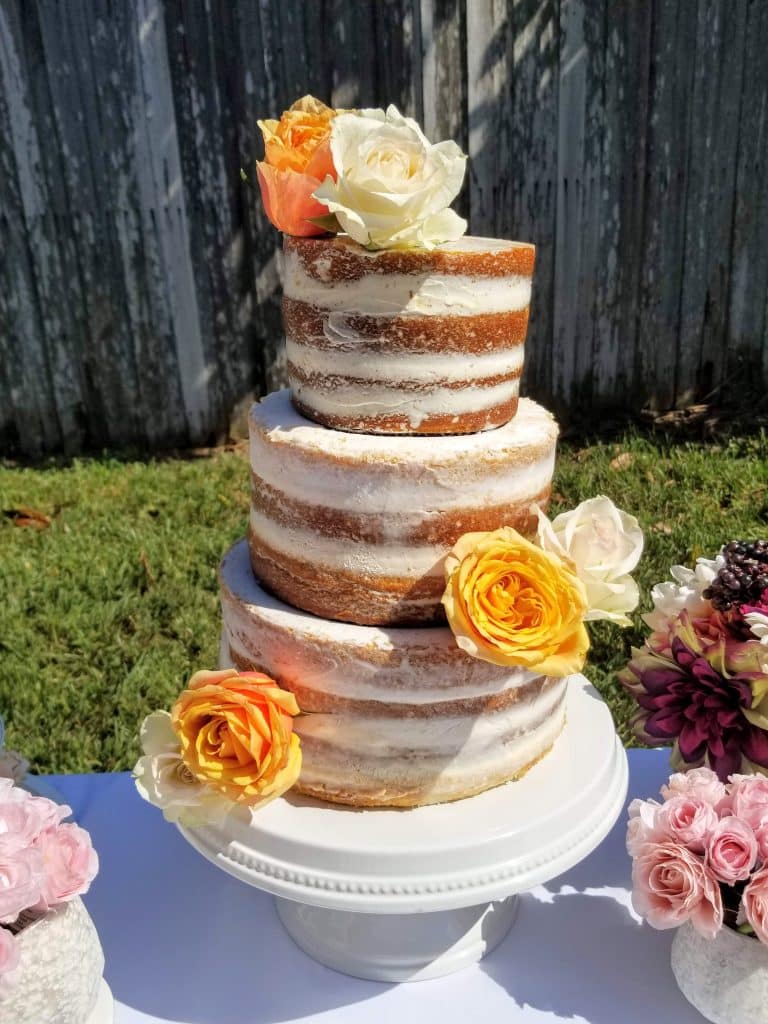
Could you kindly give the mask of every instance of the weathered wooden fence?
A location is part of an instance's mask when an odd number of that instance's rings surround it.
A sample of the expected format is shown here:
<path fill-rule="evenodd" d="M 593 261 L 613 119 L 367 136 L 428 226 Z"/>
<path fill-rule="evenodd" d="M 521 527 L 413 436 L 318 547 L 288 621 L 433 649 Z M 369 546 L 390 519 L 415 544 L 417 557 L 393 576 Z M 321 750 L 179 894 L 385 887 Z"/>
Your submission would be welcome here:
<path fill-rule="evenodd" d="M 338 106 L 397 104 L 423 121 L 430 138 L 454 137 L 470 154 L 470 171 L 461 204 L 474 232 L 535 241 L 538 255 L 526 375 L 527 392 L 557 407 L 669 407 L 747 384 L 758 390 L 768 385 L 768 3 L 758 0 L 164 0 L 0 0 L 0 449 L 30 454 L 132 444 L 153 447 L 198 444 L 223 434 L 237 402 L 281 383 L 277 237 L 239 173 L 261 153 L 256 117 L 275 115 L 308 91 Z"/>

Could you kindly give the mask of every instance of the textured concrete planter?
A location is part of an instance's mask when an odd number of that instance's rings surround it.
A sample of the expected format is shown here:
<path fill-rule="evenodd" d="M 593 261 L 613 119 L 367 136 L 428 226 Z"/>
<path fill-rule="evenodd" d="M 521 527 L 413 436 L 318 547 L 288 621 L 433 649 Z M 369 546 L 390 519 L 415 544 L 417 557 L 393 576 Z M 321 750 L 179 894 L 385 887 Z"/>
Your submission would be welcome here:
<path fill-rule="evenodd" d="M 714 1024 L 768 1024 L 768 948 L 753 937 L 744 935 L 724 926 L 714 939 L 708 940 L 699 935 L 689 923 L 678 929 L 673 942 L 671 960 L 673 972 L 681 992 L 703 1016 Z"/>
<path fill-rule="evenodd" d="M 0 1002 L 0 1024 L 111 1024 L 113 1017 L 111 995 L 102 980 L 104 957 L 95 927 L 82 901 L 78 898 L 52 911 L 20 932 L 18 938 L 21 948 L 21 962 L 12 987 Z"/>

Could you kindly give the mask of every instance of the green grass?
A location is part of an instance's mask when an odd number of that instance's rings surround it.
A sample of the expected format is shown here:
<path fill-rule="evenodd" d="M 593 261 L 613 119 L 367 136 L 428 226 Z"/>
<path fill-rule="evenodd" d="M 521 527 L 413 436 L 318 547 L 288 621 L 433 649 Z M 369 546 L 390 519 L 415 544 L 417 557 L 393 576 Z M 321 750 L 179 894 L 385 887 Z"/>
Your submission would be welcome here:
<path fill-rule="evenodd" d="M 38 772 L 128 769 L 137 757 L 137 726 L 148 710 L 169 705 L 193 670 L 215 665 L 219 630 L 216 567 L 221 554 L 245 529 L 248 506 L 248 471 L 243 448 L 198 458 L 144 462 L 85 458 L 65 467 L 0 468 L 0 511 L 29 506 L 53 517 L 47 529 L 20 528 L 6 515 L 0 521 L 0 711 L 8 718 L 9 745 L 23 749 Z M 613 443 L 560 446 L 553 513 L 598 493 L 608 494 L 619 506 L 636 513 L 647 532 L 647 550 L 637 576 L 646 600 L 652 583 L 668 577 L 668 566 L 713 552 L 731 537 L 765 535 L 768 530 L 768 436 L 738 437 L 715 444 L 678 444 L 629 432 Z M 602 623 L 592 628 L 593 644 L 587 672 L 611 704 L 623 740 L 632 742 L 627 724 L 633 708 L 612 677 L 626 661 L 630 643 L 640 643 L 643 629 L 636 615 L 637 627 L 624 631 Z"/>

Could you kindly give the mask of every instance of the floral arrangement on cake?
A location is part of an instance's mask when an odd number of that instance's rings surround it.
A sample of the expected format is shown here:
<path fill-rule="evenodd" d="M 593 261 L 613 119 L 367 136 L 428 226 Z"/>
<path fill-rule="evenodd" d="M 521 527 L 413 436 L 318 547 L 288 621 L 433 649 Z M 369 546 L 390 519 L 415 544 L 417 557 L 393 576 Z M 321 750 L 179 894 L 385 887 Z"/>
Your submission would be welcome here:
<path fill-rule="evenodd" d="M 449 624 L 460 647 L 473 657 L 500 665 L 515 665 L 550 676 L 561 677 L 576 673 L 583 667 L 590 644 L 585 622 L 605 619 L 623 626 L 631 624 L 627 614 L 637 606 L 640 594 L 631 574 L 643 551 L 643 535 L 636 518 L 618 509 L 609 498 L 598 495 L 551 520 L 538 508 L 538 531 L 530 540 L 511 527 L 462 536 L 445 559 L 446 586 L 442 601 Z"/>
<path fill-rule="evenodd" d="M 642 618 L 652 631 L 642 648 L 632 650 L 632 659 L 618 678 L 640 706 L 633 725 L 639 738 L 648 745 L 673 745 L 672 764 L 678 771 L 706 764 L 724 781 L 736 772 L 768 772 L 768 541 L 733 541 L 724 546 L 714 559 L 698 558 L 693 569 L 678 565 L 671 568 L 672 580 L 658 584 L 652 589 L 653 611 Z"/>
<path fill-rule="evenodd" d="M 8 986 L 12 986 L 20 960 L 20 950 L 16 937 L 22 929 L 54 908 L 87 892 L 98 870 L 98 858 L 87 832 L 77 825 L 64 820 L 72 814 L 71 808 L 32 794 L 14 784 L 10 779 L 0 777 L 0 999 Z"/>
<path fill-rule="evenodd" d="M 298 778 L 301 767 L 300 737 L 293 732 L 293 718 L 300 712 L 293 694 L 280 688 L 273 679 L 260 673 L 228 670 L 196 672 L 170 711 L 155 711 L 143 721 L 140 737 L 143 753 L 134 769 L 134 781 L 142 797 L 162 810 L 166 820 L 191 826 L 221 820 L 236 806 L 255 809 L 287 791 Z"/>
<path fill-rule="evenodd" d="M 712 940 L 724 925 L 757 937 L 763 943 L 768 945 L 768 780 L 762 776 L 733 774 L 724 784 L 713 770 L 704 767 L 673 775 L 661 790 L 663 802 L 636 799 L 630 804 L 626 846 L 632 858 L 632 900 L 635 910 L 656 929 L 671 929 L 689 921 L 699 934 Z"/>
<path fill-rule="evenodd" d="M 308 95 L 295 102 L 280 118 L 258 121 L 265 142 L 265 158 L 255 165 L 265 210 L 272 224 L 287 235 L 309 236 L 343 232 L 370 249 L 409 247 L 430 248 L 462 237 L 468 223 L 448 207 L 461 189 L 467 159 L 453 140 L 431 144 L 413 119 L 402 116 L 395 106 L 382 109 L 336 110 Z"/>

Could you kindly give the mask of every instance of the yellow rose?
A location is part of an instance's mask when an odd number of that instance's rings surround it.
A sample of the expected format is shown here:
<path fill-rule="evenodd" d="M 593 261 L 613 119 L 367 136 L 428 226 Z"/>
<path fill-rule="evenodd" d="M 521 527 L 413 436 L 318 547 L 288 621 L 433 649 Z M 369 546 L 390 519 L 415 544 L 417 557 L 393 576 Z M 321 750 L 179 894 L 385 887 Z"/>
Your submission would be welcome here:
<path fill-rule="evenodd" d="M 460 647 L 473 657 L 499 665 L 515 665 L 550 676 L 562 677 L 581 670 L 590 644 L 583 619 L 588 607 L 585 589 L 572 565 L 526 540 L 512 528 L 506 527 L 487 533 L 470 533 L 461 537 L 447 557 L 445 565 L 447 584 L 442 600 L 450 626 Z"/>
<path fill-rule="evenodd" d="M 282 689 L 269 677 L 257 672 L 240 673 L 232 669 L 215 672 L 197 672 L 173 706 L 171 722 L 180 742 L 182 759 L 196 778 L 208 784 L 235 802 L 252 804 L 269 800 L 288 790 L 298 778 L 301 766 L 300 738 L 294 734 L 292 717 L 300 713 L 294 695 Z"/>

